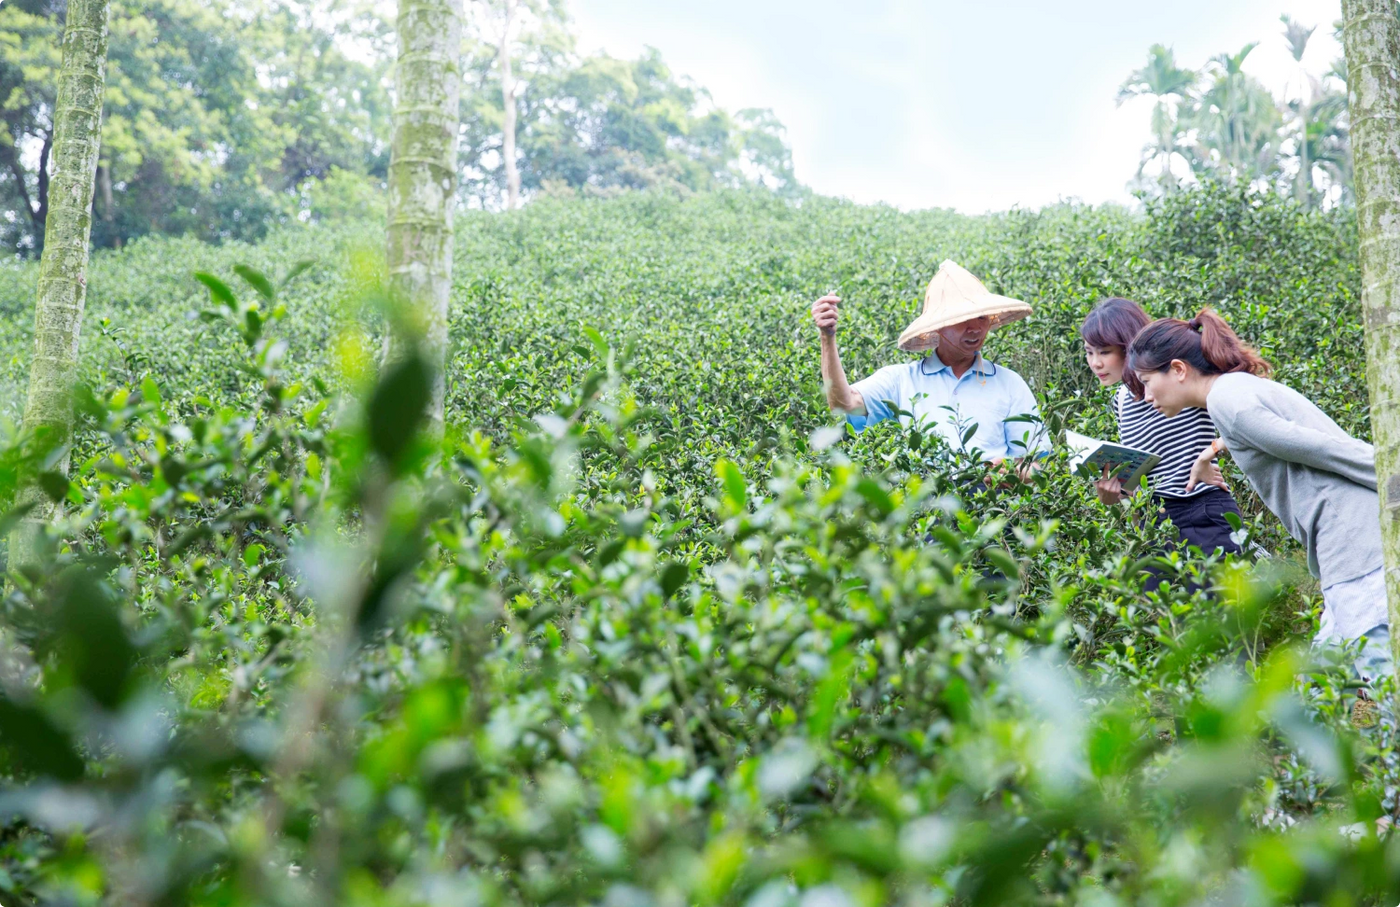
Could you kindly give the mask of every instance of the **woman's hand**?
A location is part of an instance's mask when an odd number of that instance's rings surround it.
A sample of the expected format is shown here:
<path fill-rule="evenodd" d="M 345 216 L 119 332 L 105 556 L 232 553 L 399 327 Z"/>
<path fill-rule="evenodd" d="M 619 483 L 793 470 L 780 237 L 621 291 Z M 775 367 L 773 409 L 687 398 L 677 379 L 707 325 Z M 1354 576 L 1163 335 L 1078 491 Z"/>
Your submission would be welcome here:
<path fill-rule="evenodd" d="M 1190 492 L 1200 485 L 1213 485 L 1222 489 L 1228 490 L 1223 474 L 1217 463 L 1212 460 L 1206 460 L 1198 459 L 1193 465 L 1186 484 L 1186 492 Z"/>
<path fill-rule="evenodd" d="M 1103 475 L 1095 484 L 1099 500 L 1106 505 L 1117 505 L 1124 499 L 1121 478 L 1109 476 L 1109 468 L 1106 464 L 1103 469 Z"/>
<path fill-rule="evenodd" d="M 1193 464 L 1186 483 L 1185 490 L 1189 493 L 1201 485 L 1212 485 L 1228 491 L 1221 469 L 1215 461 L 1219 451 L 1220 442 L 1218 440 L 1204 450 Z"/>

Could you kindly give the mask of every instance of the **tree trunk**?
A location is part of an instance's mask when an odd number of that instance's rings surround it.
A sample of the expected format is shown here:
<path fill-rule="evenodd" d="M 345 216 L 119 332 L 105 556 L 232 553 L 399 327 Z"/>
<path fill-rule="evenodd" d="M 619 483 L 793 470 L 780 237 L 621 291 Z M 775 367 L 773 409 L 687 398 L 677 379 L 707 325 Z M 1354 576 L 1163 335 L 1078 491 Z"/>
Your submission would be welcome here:
<path fill-rule="evenodd" d="M 1309 114 L 1305 111 L 1303 115 L 1300 151 L 1300 170 L 1298 180 L 1298 189 L 1301 196 L 1300 201 L 1305 209 L 1310 209 L 1312 204 L 1312 192 L 1311 165 L 1308 152 L 1308 140 Z"/>
<path fill-rule="evenodd" d="M 519 206 L 520 177 L 517 165 L 516 138 L 517 125 L 516 84 L 513 74 L 513 64 L 511 50 L 511 37 L 518 4 L 517 0 L 506 0 L 506 14 L 499 51 L 501 71 L 504 118 L 502 155 L 505 170 L 507 194 L 506 210 L 514 210 Z"/>
<path fill-rule="evenodd" d="M 41 225 L 46 224 L 49 205 L 50 181 L 50 163 L 57 126 L 55 130 L 46 136 L 41 148 L 37 173 L 37 193 L 38 205 L 36 213 L 37 223 Z"/>
<path fill-rule="evenodd" d="M 1161 180 L 1164 190 L 1175 190 L 1176 182 L 1172 168 L 1172 159 L 1174 152 L 1174 136 L 1175 126 L 1167 98 L 1163 96 L 1159 96 L 1156 114 L 1159 119 L 1158 129 L 1159 139 L 1159 146 L 1163 149 L 1165 157 L 1164 170 Z"/>
<path fill-rule="evenodd" d="M 103 205 L 103 218 L 108 235 L 111 236 L 114 248 L 120 249 L 122 244 L 120 237 L 115 235 L 113 226 L 114 222 L 114 203 L 110 164 L 98 166 L 98 179 Z"/>
<path fill-rule="evenodd" d="M 1362 272 L 1362 300 L 1366 328 L 1367 370 L 1383 535 L 1392 652 L 1400 653 L 1400 77 L 1395 70 L 1400 59 L 1400 26 L 1393 0 L 1343 0 L 1344 44 L 1348 68 L 1348 89 Z"/>
<path fill-rule="evenodd" d="M 53 177 L 45 186 L 46 219 L 43 250 L 37 289 L 34 352 L 22 429 L 39 451 L 65 449 L 71 439 L 73 416 L 71 390 L 75 380 L 81 323 L 84 310 L 94 181 L 99 151 L 108 36 L 108 0 L 69 0 L 54 118 Z M 10 536 L 9 563 L 12 568 L 35 563 L 43 527 L 57 515 L 59 506 L 44 494 L 31 467 L 23 470 L 16 503 L 34 507 Z M 55 468 L 67 472 L 66 451 Z"/>
<path fill-rule="evenodd" d="M 463 17 L 463 0 L 400 0 L 397 20 L 398 50 L 394 128 L 388 183 L 387 269 L 390 294 L 397 304 L 404 305 L 415 337 L 392 330 L 386 342 L 386 361 L 404 354 L 407 344 L 416 343 L 436 372 L 430 412 L 435 430 L 441 431 L 444 412 L 444 370 L 446 359 L 453 245 L 453 216 L 456 203 L 461 74 L 460 58 Z"/>
<path fill-rule="evenodd" d="M 38 212 L 29 193 L 25 175 L 12 143 L 0 144 L 0 154 L 4 157 L 6 166 L 10 173 L 32 225 L 37 233 L 42 233 L 44 225 L 38 216 Z"/>

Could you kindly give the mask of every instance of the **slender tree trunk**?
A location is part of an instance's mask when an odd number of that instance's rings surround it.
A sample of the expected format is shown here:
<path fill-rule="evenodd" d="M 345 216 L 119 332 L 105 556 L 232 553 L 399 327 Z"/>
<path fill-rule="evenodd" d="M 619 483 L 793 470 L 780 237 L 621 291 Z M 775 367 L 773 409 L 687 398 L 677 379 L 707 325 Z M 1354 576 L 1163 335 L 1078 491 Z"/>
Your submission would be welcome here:
<path fill-rule="evenodd" d="M 401 356 L 407 343 L 416 342 L 436 372 L 430 412 L 436 430 L 441 431 L 444 412 L 444 369 L 446 362 L 453 245 L 453 216 L 456 203 L 461 74 L 460 57 L 463 16 L 463 0 L 400 0 L 397 22 L 398 50 L 394 128 L 388 184 L 387 268 L 390 294 L 407 308 L 417 337 L 409 338 L 391 331 L 386 344 L 386 360 Z"/>
<path fill-rule="evenodd" d="M 1392 651 L 1400 654 L 1400 77 L 1396 70 L 1400 55 L 1400 20 L 1396 14 L 1394 0 L 1343 0 L 1343 39 L 1348 67 L 1348 90 L 1362 269 L 1362 302 L 1365 315 L 1368 383 L 1380 500 Z"/>
<path fill-rule="evenodd" d="M 506 178 L 507 198 L 506 203 L 507 211 L 518 208 L 520 189 L 520 177 L 517 165 L 516 138 L 517 127 L 516 82 L 513 73 L 513 65 L 511 48 L 513 27 L 518 8 L 518 0 L 506 0 L 506 14 L 499 51 L 500 58 L 504 115 L 502 152 Z"/>
<path fill-rule="evenodd" d="M 114 248 L 121 248 L 121 238 L 114 233 L 114 203 L 110 164 L 100 164 L 98 168 L 98 179 L 103 205 L 103 218 L 108 235 L 111 236 Z"/>
<path fill-rule="evenodd" d="M 1311 163 L 1309 159 L 1307 134 L 1309 123 L 1309 114 L 1305 111 L 1303 115 L 1302 128 L 1302 135 L 1300 147 L 1300 171 L 1298 179 L 1298 189 L 1301 196 L 1300 201 L 1305 209 L 1310 209 L 1312 197 Z"/>
<path fill-rule="evenodd" d="M 37 174 L 37 220 L 39 224 L 46 224 L 49 205 L 50 183 L 50 163 L 57 125 L 55 131 L 46 136 L 41 148 Z"/>
<path fill-rule="evenodd" d="M 1162 183 L 1165 189 L 1172 190 L 1176 188 L 1176 181 L 1172 169 L 1172 159 L 1174 152 L 1174 125 L 1166 97 L 1159 97 L 1157 114 L 1160 119 L 1159 132 L 1159 144 L 1165 152 L 1165 159 Z"/>
<path fill-rule="evenodd" d="M 71 391 L 75 379 L 80 332 L 85 298 L 94 180 L 99 151 L 108 35 L 108 0 L 69 0 L 54 118 L 53 177 L 45 186 L 47 213 L 44 244 L 37 289 L 34 352 L 22 429 L 38 451 L 65 449 L 71 439 L 73 417 Z M 24 470 L 16 503 L 34 508 L 11 534 L 8 560 L 12 568 L 35 563 L 42 528 L 56 516 L 59 506 L 42 492 L 33 469 Z M 67 472 L 66 451 L 56 469 Z"/>
<path fill-rule="evenodd" d="M 43 222 L 38 219 L 38 213 L 28 189 L 26 176 L 18 157 L 13 143 L 0 144 L 0 158 L 3 158 L 5 166 L 14 181 L 15 186 L 21 198 L 25 211 L 36 231 L 41 233 L 43 228 Z"/>

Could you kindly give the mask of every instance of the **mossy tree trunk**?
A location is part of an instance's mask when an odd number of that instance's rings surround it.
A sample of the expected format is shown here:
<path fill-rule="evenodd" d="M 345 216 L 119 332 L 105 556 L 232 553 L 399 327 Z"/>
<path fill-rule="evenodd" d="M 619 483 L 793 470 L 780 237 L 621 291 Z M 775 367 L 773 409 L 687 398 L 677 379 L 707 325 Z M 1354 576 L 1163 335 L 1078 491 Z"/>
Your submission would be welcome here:
<path fill-rule="evenodd" d="M 73 424 L 72 390 L 75 380 L 82 318 L 84 309 L 94 186 L 99 153 L 108 38 L 109 0 L 69 0 L 62 42 L 62 59 L 54 113 L 53 174 L 49 183 L 43 249 L 37 288 L 34 349 L 22 429 L 38 450 L 65 450 L 71 439 Z M 16 503 L 34 508 L 11 534 L 9 554 L 11 568 L 35 563 L 43 527 L 54 519 L 60 507 L 42 492 L 35 469 L 24 470 Z M 66 452 L 54 468 L 67 473 Z"/>
<path fill-rule="evenodd" d="M 463 0 L 400 0 L 397 19 L 398 53 L 395 82 L 396 98 L 388 186 L 387 270 L 391 297 L 406 308 L 408 329 L 390 332 L 385 355 L 389 361 L 402 354 L 405 343 L 416 343 L 436 372 L 430 414 L 436 430 L 442 430 L 449 307 L 452 277 L 453 215 L 456 202 Z"/>
<path fill-rule="evenodd" d="M 1400 655 L 1400 73 L 1400 24 L 1394 0 L 1343 0 L 1344 42 L 1348 71 L 1348 92 L 1361 250 L 1363 311 L 1365 316 L 1368 382 L 1381 509 L 1392 651 Z"/>

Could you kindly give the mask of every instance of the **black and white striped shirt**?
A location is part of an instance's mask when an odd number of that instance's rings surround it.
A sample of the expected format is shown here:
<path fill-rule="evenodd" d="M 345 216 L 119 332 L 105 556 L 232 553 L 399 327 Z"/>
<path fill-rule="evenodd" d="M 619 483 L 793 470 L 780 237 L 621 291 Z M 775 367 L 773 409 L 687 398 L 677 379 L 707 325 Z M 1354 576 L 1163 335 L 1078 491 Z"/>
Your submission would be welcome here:
<path fill-rule="evenodd" d="M 1185 488 L 1193 463 L 1204 449 L 1216 439 L 1217 433 L 1208 411 L 1197 408 L 1187 408 L 1169 420 L 1144 401 L 1136 400 L 1124 387 L 1120 387 L 1114 400 L 1119 427 L 1121 444 L 1157 454 L 1162 460 L 1148 475 L 1149 484 L 1157 496 L 1178 499 L 1192 497 L 1210 490 L 1216 486 L 1202 484 L 1188 494 Z"/>

